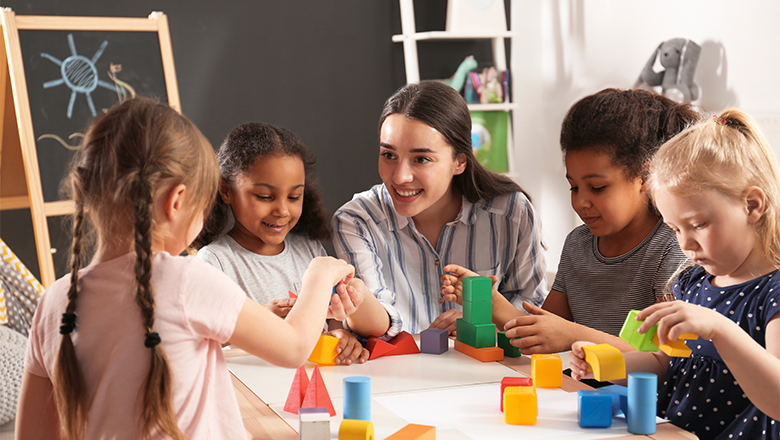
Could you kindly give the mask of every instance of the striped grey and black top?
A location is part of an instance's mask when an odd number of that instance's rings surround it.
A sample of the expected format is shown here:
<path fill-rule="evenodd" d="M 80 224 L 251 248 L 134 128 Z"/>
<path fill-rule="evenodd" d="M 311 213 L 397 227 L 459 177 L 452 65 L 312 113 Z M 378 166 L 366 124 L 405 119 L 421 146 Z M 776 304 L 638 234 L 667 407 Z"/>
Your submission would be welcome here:
<path fill-rule="evenodd" d="M 575 228 L 568 236 L 564 245 L 558 269 L 552 289 L 566 294 L 574 321 L 580 324 L 617 336 L 629 311 L 633 309 L 642 309 L 655 303 L 657 297 L 662 296 L 667 283 L 681 264 L 685 264 L 687 260 L 678 245 L 674 232 L 661 219 L 648 236 L 632 250 L 618 257 L 605 257 L 598 251 L 598 240 L 585 225 Z"/>

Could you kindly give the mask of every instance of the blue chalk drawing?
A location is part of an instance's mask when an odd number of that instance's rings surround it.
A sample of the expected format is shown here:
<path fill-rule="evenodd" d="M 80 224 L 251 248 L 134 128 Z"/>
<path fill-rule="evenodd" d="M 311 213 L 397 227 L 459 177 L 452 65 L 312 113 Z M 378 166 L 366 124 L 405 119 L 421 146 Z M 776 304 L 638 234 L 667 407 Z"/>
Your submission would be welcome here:
<path fill-rule="evenodd" d="M 46 89 L 65 84 L 72 90 L 66 116 L 70 119 L 72 115 L 73 106 L 78 93 L 82 93 L 86 95 L 88 105 L 91 112 L 92 116 L 96 116 L 94 104 L 92 100 L 91 94 L 99 85 L 110 90 L 115 90 L 115 86 L 98 78 L 98 73 L 95 64 L 102 54 L 109 41 L 104 40 L 92 58 L 90 59 L 78 54 L 75 45 L 72 34 L 68 34 L 67 38 L 70 49 L 71 55 L 62 61 L 47 53 L 41 53 L 41 56 L 50 60 L 59 66 L 63 78 L 45 82 L 42 87 Z"/>

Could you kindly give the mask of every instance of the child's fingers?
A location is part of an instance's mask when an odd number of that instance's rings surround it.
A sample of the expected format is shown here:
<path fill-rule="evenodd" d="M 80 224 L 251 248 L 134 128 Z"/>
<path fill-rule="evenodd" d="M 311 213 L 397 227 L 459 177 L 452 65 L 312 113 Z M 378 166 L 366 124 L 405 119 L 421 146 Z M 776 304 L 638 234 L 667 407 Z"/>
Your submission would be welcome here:
<path fill-rule="evenodd" d="M 370 356 L 370 351 L 365 348 L 361 347 L 361 353 L 358 359 L 358 362 L 362 364 L 363 363 L 367 362 L 367 361 Z"/>

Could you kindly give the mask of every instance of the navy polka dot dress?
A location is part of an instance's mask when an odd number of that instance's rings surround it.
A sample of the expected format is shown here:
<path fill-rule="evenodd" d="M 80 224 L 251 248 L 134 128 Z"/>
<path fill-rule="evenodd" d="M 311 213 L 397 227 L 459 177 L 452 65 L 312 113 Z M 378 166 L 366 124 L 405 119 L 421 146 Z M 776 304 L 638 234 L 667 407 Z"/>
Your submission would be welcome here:
<path fill-rule="evenodd" d="M 756 408 L 748 399 L 711 342 L 701 339 L 685 341 L 692 351 L 691 357 L 672 357 L 665 378 L 658 395 L 658 416 L 667 418 L 676 425 L 695 434 L 701 439 L 780 439 L 780 422 L 768 417 Z M 766 348 L 765 335 L 765 326 L 780 309 L 780 273 L 776 271 L 756 279 L 737 285 L 722 288 L 711 285 L 709 281 L 711 277 L 699 266 L 694 266 L 680 275 L 674 285 L 675 298 L 713 309 L 730 318 L 762 346 Z"/>

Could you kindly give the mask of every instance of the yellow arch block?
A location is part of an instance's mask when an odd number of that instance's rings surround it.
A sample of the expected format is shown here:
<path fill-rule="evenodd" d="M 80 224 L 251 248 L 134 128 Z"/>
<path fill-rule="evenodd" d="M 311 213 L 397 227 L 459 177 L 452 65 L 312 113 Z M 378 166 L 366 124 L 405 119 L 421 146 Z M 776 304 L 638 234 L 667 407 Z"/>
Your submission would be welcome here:
<path fill-rule="evenodd" d="M 592 370 L 597 381 L 609 381 L 622 379 L 626 379 L 625 361 L 621 351 L 609 344 L 585 345 L 582 348 L 585 353 L 585 359 L 589 366 L 589 371 Z"/>

